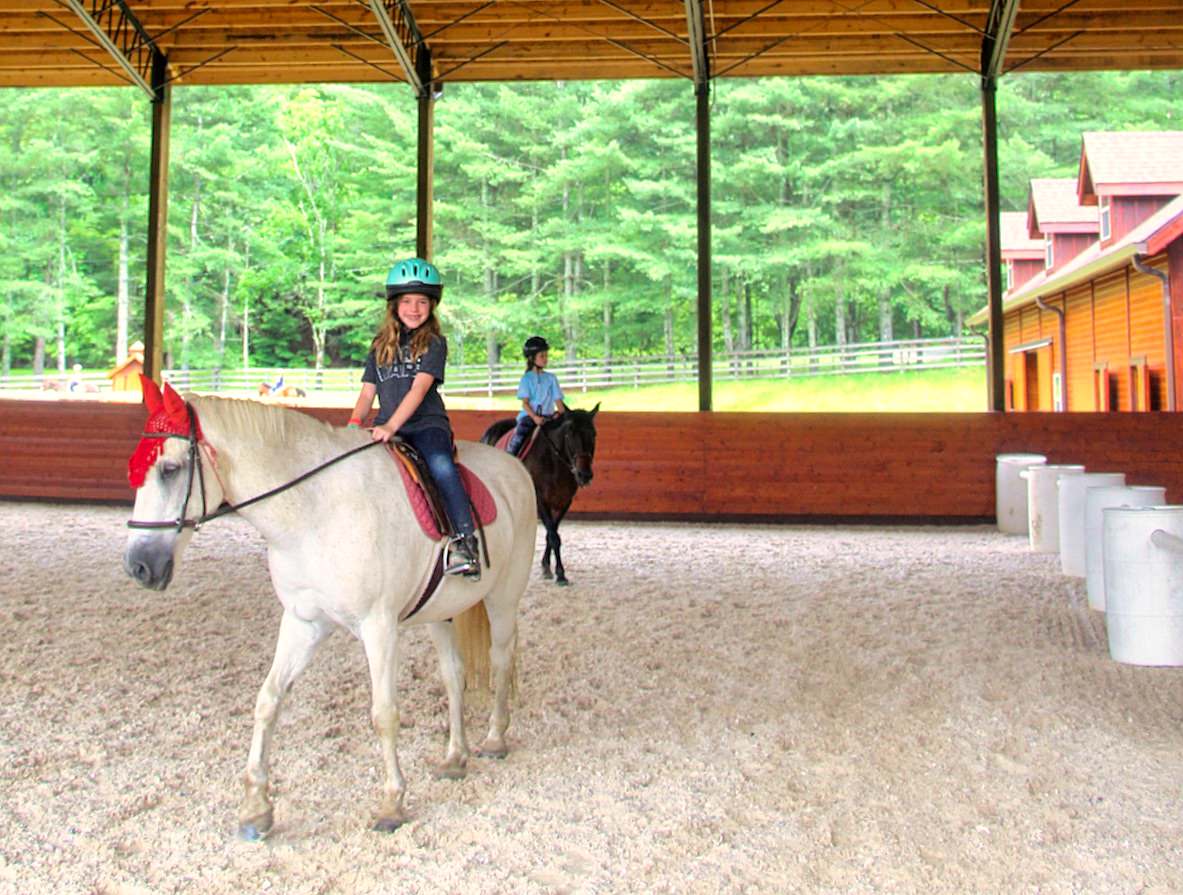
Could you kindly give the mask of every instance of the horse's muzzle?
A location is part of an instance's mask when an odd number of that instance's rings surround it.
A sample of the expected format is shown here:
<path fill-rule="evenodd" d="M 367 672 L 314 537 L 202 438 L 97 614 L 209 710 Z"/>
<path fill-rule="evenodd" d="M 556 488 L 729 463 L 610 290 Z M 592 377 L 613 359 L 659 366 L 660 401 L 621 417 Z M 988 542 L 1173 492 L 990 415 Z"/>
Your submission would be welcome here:
<path fill-rule="evenodd" d="M 148 550 L 139 545 L 125 551 L 123 564 L 126 573 L 145 588 L 162 591 L 168 587 L 173 574 L 174 565 L 171 553 Z"/>
<path fill-rule="evenodd" d="M 590 467 L 576 467 L 573 472 L 577 485 L 581 487 L 589 484 L 593 478 L 593 473 Z"/>

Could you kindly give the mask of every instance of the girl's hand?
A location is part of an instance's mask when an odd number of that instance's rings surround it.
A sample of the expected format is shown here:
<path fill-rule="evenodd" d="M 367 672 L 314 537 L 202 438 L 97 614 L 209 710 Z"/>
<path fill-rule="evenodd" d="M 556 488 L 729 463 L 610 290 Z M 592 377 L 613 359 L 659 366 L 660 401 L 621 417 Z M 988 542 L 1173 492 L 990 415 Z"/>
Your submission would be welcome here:
<path fill-rule="evenodd" d="M 372 440 L 376 441 L 389 442 L 392 437 L 394 437 L 394 432 L 387 428 L 386 425 L 374 427 L 371 431 Z"/>

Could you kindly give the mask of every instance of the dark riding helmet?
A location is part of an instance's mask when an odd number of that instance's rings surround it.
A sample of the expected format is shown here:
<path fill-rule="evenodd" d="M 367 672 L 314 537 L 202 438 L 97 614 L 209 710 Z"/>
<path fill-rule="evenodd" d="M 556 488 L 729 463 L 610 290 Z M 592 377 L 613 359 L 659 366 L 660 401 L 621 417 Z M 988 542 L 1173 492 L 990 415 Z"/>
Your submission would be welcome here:
<path fill-rule="evenodd" d="M 523 348 L 523 355 L 527 360 L 531 360 L 535 355 L 541 352 L 549 351 L 549 345 L 546 339 L 540 336 L 532 336 L 525 341 Z"/>
<path fill-rule="evenodd" d="M 391 300 L 408 293 L 417 293 L 425 295 L 437 302 L 441 300 L 443 287 L 440 273 L 434 265 L 427 261 L 418 257 L 397 261 L 389 271 L 386 283 L 386 299 Z"/>

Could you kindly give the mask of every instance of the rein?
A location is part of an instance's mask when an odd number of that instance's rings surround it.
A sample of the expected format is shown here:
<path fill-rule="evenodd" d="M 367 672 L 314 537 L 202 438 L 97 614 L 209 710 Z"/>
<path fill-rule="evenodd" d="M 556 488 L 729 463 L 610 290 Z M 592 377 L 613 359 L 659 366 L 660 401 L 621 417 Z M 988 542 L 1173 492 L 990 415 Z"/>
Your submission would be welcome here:
<path fill-rule="evenodd" d="M 347 458 L 382 442 L 372 441 L 340 454 L 281 485 L 236 504 L 225 503 L 212 513 L 208 512 L 204 490 L 204 474 L 198 451 L 199 445 L 195 415 L 191 406 L 186 405 L 190 420 L 190 431 L 188 435 L 180 435 L 169 433 L 142 433 L 145 438 L 181 438 L 188 441 L 189 470 L 185 498 L 177 519 L 170 521 L 145 521 L 128 520 L 127 527 L 133 529 L 159 530 L 175 528 L 178 533 L 187 528 L 198 530 L 204 524 L 286 491 L 327 468 Z M 194 466 L 201 490 L 202 506 L 202 515 L 195 519 L 186 519 L 186 513 L 195 476 Z"/>

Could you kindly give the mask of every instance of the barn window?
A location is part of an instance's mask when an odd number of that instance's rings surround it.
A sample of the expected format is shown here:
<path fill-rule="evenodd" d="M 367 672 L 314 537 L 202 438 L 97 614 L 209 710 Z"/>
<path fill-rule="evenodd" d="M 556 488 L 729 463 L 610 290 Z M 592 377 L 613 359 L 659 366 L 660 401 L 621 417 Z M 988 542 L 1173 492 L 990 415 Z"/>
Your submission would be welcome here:
<path fill-rule="evenodd" d="M 1045 268 L 1050 270 L 1053 266 L 1054 262 L 1053 239 L 1051 234 L 1045 234 Z"/>
<path fill-rule="evenodd" d="M 1147 374 L 1149 382 L 1149 402 L 1148 409 L 1151 411 L 1161 411 L 1165 408 L 1163 398 L 1165 393 L 1164 382 L 1164 376 L 1162 371 L 1149 370 Z"/>
<path fill-rule="evenodd" d="M 1106 364 L 1099 364 L 1094 367 L 1094 406 L 1097 411 L 1109 411 L 1116 408 L 1115 382 L 1113 377 L 1111 377 Z"/>
<path fill-rule="evenodd" d="M 1129 365 L 1129 402 L 1131 411 L 1146 411 L 1151 409 L 1151 385 L 1149 373 L 1144 358 L 1132 359 Z"/>
<path fill-rule="evenodd" d="M 1104 241 L 1110 238 L 1111 232 L 1111 212 L 1109 198 L 1102 195 L 1099 199 L 1100 239 Z"/>

